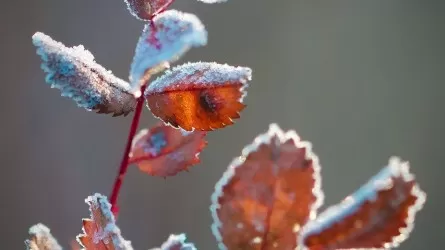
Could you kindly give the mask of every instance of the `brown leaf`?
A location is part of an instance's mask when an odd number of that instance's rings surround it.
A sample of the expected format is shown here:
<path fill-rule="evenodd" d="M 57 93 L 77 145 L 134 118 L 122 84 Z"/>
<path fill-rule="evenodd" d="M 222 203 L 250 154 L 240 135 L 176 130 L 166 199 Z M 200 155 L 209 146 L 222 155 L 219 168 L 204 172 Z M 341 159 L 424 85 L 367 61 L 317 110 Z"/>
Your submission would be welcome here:
<path fill-rule="evenodd" d="M 174 127 L 181 128 L 187 131 L 197 130 L 208 131 L 224 127 L 228 125 L 233 124 L 233 120 L 240 117 L 239 112 L 244 109 L 243 99 L 246 94 L 247 81 L 251 80 L 251 69 L 243 67 L 236 67 L 211 63 L 198 62 L 200 63 L 189 63 L 176 67 L 151 83 L 146 90 L 145 95 L 147 102 L 149 108 L 155 116 Z"/>
<path fill-rule="evenodd" d="M 426 197 L 424 192 L 418 187 L 413 176 L 409 171 L 408 162 L 402 162 L 397 158 L 392 158 L 388 166 L 382 170 L 366 184 L 339 204 L 331 207 L 319 215 L 317 219 L 307 224 L 301 232 L 300 245 L 305 249 L 317 250 L 328 249 L 387 249 L 396 247 L 407 238 L 412 230 L 416 212 L 422 208 Z"/>
<path fill-rule="evenodd" d="M 248 250 L 252 249 L 265 250 L 269 249 L 294 250 L 296 246 L 297 238 L 300 228 L 311 218 L 315 217 L 316 209 L 321 205 L 323 197 L 320 180 L 318 159 L 311 151 L 310 143 L 301 141 L 294 131 L 283 132 L 277 125 L 272 124 L 268 132 L 257 137 L 252 144 L 243 149 L 242 156 L 234 160 L 222 178 L 217 184 L 213 195 L 211 208 L 214 221 L 212 229 L 222 249 L 239 249 Z"/>
<path fill-rule="evenodd" d="M 130 242 L 123 239 L 120 232 L 120 229 L 116 226 L 114 217 L 111 211 L 111 206 L 106 197 L 99 194 L 92 195 L 94 196 L 90 196 L 84 201 L 90 206 L 91 217 L 88 219 L 83 219 L 83 234 L 78 235 L 77 238 L 78 242 L 87 250 L 132 250 Z"/>
<path fill-rule="evenodd" d="M 130 163 L 137 164 L 140 170 L 154 176 L 166 177 L 175 175 L 181 171 L 187 170 L 192 166 L 199 163 L 198 155 L 208 143 L 205 140 L 206 132 L 197 131 L 187 132 L 180 129 L 176 129 L 163 123 L 160 123 L 149 130 L 145 129 L 140 131 L 138 135 L 134 139 L 132 149 L 130 156 Z"/>

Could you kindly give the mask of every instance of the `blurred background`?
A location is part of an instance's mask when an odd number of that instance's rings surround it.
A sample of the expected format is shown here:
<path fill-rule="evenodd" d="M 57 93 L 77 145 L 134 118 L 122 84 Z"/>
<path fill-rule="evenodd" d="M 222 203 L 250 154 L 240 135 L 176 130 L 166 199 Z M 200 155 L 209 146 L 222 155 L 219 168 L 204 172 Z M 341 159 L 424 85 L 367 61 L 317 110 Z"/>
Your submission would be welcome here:
<path fill-rule="evenodd" d="M 232 0 L 224 4 L 207 5 L 193 0 L 179 0 L 172 8 L 197 14 L 209 31 L 209 43 L 207 47 L 192 50 L 178 63 L 201 60 L 249 66 L 253 69 L 253 80 L 248 90 L 247 107 L 235 125 L 212 133 L 208 137 L 209 145 L 201 155 L 202 163 L 186 173 L 165 180 L 140 173 L 136 167 L 131 167 L 121 192 L 119 224 L 125 238 L 132 241 L 135 249 L 146 249 L 160 245 L 172 233 L 184 232 L 202 250 L 218 249 L 211 232 L 210 199 L 215 184 L 229 164 L 256 135 L 267 130 L 270 123 L 277 122 L 284 129 L 295 129 L 301 137 L 312 142 L 322 164 L 323 185 L 327 205 L 334 204 L 353 191 L 384 166 L 393 154 L 409 161 L 422 187 L 429 194 L 426 206 L 417 216 L 415 232 L 400 248 L 407 250 L 442 249 L 445 244 L 444 154 L 443 149 L 445 122 L 444 110 L 445 100 L 445 1 L 356 1 Z M 46 84 L 31 39 L 34 32 L 41 31 L 70 46 L 82 44 L 95 55 L 97 61 L 120 77 L 127 78 L 136 43 L 144 25 L 129 14 L 123 0 L 40 0 L 36 1 L 5 1 L 0 6 L 0 71 L 3 78 L 0 102 L 3 112 L 0 125 L 1 151 L 0 212 L 2 249 L 23 249 L 29 226 L 41 222 L 49 226 L 61 244 L 67 247 L 81 229 L 81 219 L 89 214 L 84 198 L 96 192 L 109 195 L 125 143 L 131 116 L 114 118 L 85 111 Z M 145 109 L 141 126 L 150 127 L 157 122 Z"/>

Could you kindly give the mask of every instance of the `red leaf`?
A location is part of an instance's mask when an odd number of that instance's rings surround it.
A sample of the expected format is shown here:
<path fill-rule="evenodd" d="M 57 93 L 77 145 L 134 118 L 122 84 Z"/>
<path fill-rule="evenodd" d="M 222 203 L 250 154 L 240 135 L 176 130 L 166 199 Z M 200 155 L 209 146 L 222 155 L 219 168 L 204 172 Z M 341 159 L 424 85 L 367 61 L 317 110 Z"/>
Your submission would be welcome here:
<path fill-rule="evenodd" d="M 299 229 L 311 218 L 315 217 L 316 209 L 321 205 L 323 197 L 320 181 L 318 159 L 311 151 L 311 145 L 307 142 L 302 142 L 294 131 L 283 132 L 277 125 L 272 124 L 268 132 L 257 137 L 253 143 L 243 149 L 242 156 L 234 160 L 222 178 L 217 184 L 213 195 L 211 208 L 214 221 L 212 229 L 222 249 L 241 249 L 245 250 L 256 249 L 265 249 L 295 250 Z"/>
<path fill-rule="evenodd" d="M 135 16 L 136 18 L 147 21 L 157 14 L 167 9 L 174 1 L 175 0 L 125 0 L 126 3 L 131 14 Z"/>
<path fill-rule="evenodd" d="M 83 219 L 83 234 L 78 235 L 77 238 L 78 242 L 87 250 L 132 250 L 130 242 L 123 239 L 120 233 L 120 229 L 116 226 L 114 217 L 110 209 L 111 207 L 106 197 L 99 194 L 92 195 L 94 196 L 89 196 L 85 201 L 90 206 L 91 218 L 87 219 Z"/>
<path fill-rule="evenodd" d="M 175 175 L 181 171 L 187 170 L 192 166 L 200 162 L 198 156 L 199 154 L 207 144 L 204 138 L 207 133 L 198 131 L 188 132 L 165 125 L 162 123 L 150 129 L 141 130 L 134 140 L 131 154 L 130 155 L 130 163 L 137 164 L 140 170 L 154 176 L 166 177 Z"/>
<path fill-rule="evenodd" d="M 386 249 L 396 247 L 407 238 L 412 230 L 416 212 L 421 209 L 425 201 L 425 195 L 416 184 L 414 177 L 409 171 L 408 162 L 401 162 L 396 158 L 390 159 L 390 164 L 376 175 L 366 184 L 339 204 L 329 208 L 316 219 L 305 226 L 302 232 L 300 241 L 304 248 L 313 250 L 332 249 L 355 249 L 359 248 Z"/>
<path fill-rule="evenodd" d="M 174 127 L 179 127 L 187 131 L 197 130 L 208 131 L 224 127 L 233 123 L 233 119 L 239 118 L 239 113 L 245 106 L 242 102 L 246 93 L 244 90 L 247 86 L 247 81 L 251 79 L 251 69 L 243 67 L 235 67 L 213 63 L 188 63 L 177 67 L 168 72 L 150 84 L 145 93 L 148 105 L 154 115 Z"/>

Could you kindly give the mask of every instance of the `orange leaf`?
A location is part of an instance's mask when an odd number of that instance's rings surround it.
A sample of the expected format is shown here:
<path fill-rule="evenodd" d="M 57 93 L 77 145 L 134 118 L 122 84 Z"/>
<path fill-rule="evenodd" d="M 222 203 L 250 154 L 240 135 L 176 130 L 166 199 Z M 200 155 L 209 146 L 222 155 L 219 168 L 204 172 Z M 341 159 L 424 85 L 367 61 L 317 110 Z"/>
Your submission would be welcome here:
<path fill-rule="evenodd" d="M 413 227 L 416 212 L 421 209 L 425 201 L 425 195 L 416 184 L 414 177 L 409 171 L 408 162 L 402 162 L 397 158 L 392 158 L 388 166 L 382 170 L 366 184 L 339 204 L 329 208 L 316 219 L 305 226 L 302 231 L 300 242 L 304 249 L 318 250 L 327 249 L 386 249 L 396 247 L 407 238 Z"/>
<path fill-rule="evenodd" d="M 154 115 L 174 127 L 180 127 L 187 131 L 197 130 L 208 131 L 224 127 L 233 123 L 233 119 L 239 118 L 239 113 L 245 106 L 242 102 L 246 93 L 244 90 L 247 86 L 247 81 L 251 79 L 251 69 L 243 67 L 235 67 L 213 63 L 188 63 L 177 67 L 173 69 L 157 79 L 149 85 L 145 93 L 147 100 L 148 106 Z"/>
<path fill-rule="evenodd" d="M 252 144 L 243 149 L 242 156 L 238 158 L 231 164 L 221 180 L 217 183 L 215 192 L 212 196 L 212 204 L 211 208 L 214 221 L 212 229 L 220 245 L 220 249 L 241 249 L 245 250 L 256 249 L 264 250 L 268 249 L 295 250 L 299 230 L 309 219 L 315 217 L 316 209 L 321 205 L 323 198 L 320 181 L 318 159 L 311 151 L 310 143 L 301 141 L 294 131 L 283 132 L 277 125 L 272 124 L 268 132 L 257 137 Z"/>
<path fill-rule="evenodd" d="M 187 170 L 192 166 L 200 162 L 198 156 L 207 143 L 204 138 L 207 133 L 199 131 L 187 132 L 161 123 L 149 130 L 145 129 L 140 131 L 133 141 L 132 151 L 130 155 L 130 163 L 137 164 L 140 170 L 154 176 L 166 177 L 175 175 L 181 171 Z"/>
<path fill-rule="evenodd" d="M 91 218 L 87 219 L 83 219 L 83 234 L 78 235 L 77 238 L 78 242 L 87 250 L 132 250 L 130 242 L 123 239 L 120 232 L 120 229 L 116 226 L 114 217 L 111 211 L 111 206 L 106 197 L 100 194 L 96 194 L 88 197 L 85 201 L 90 206 Z"/>

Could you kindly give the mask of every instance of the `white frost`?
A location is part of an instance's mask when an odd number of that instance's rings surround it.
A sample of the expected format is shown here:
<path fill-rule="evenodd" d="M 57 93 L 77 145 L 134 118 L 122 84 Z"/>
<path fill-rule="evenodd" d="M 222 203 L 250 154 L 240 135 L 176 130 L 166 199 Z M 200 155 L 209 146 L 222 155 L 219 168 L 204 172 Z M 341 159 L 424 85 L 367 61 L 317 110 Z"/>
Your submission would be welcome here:
<path fill-rule="evenodd" d="M 207 42 L 207 32 L 204 26 L 201 22 L 195 15 L 181 12 L 174 10 L 169 10 L 158 15 L 153 19 L 153 23 L 146 24 L 142 34 L 138 41 L 130 71 L 130 80 L 134 93 L 139 89 L 140 82 L 147 70 L 151 70 L 162 64 L 175 61 L 192 47 L 204 46 Z"/>

